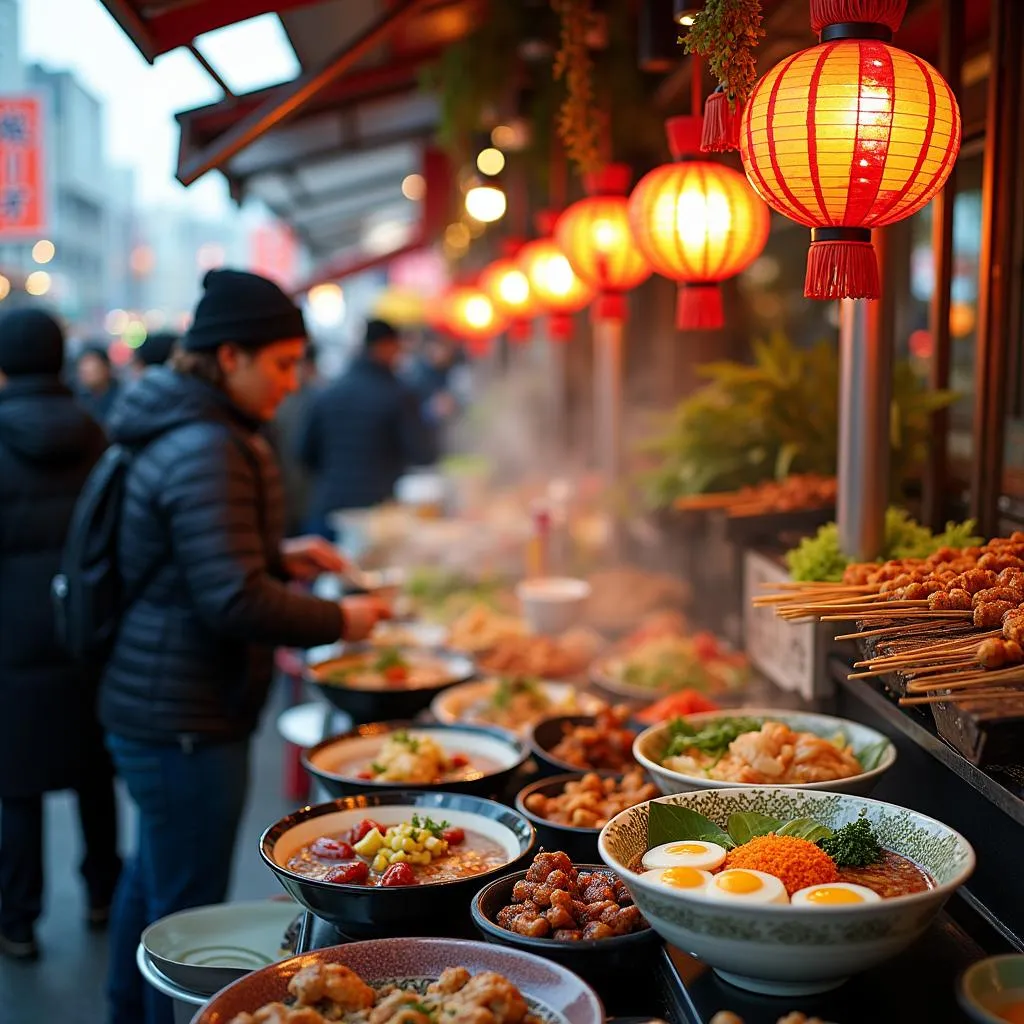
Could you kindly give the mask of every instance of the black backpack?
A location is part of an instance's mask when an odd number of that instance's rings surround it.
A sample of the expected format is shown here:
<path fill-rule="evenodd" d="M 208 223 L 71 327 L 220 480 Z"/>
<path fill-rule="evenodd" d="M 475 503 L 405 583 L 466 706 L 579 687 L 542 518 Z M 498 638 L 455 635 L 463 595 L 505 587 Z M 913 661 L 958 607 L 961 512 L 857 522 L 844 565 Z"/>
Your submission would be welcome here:
<path fill-rule="evenodd" d="M 51 589 L 55 610 L 57 635 L 64 648 L 77 660 L 94 664 L 104 664 L 111 653 L 124 613 L 152 580 L 164 559 L 157 559 L 129 592 L 125 589 L 118 562 L 118 544 L 128 471 L 138 451 L 114 443 L 104 454 L 92 470 L 75 505 L 65 545 L 60 572 L 52 581 Z"/>

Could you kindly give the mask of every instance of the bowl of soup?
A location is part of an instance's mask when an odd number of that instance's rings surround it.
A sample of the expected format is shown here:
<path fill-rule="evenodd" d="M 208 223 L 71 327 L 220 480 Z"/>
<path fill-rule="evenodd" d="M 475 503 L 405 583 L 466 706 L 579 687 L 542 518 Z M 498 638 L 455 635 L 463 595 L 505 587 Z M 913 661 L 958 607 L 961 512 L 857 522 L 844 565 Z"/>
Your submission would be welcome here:
<path fill-rule="evenodd" d="M 351 937 L 463 933 L 468 925 L 470 896 L 485 882 L 518 867 L 530 854 L 537 840 L 531 823 L 513 808 L 472 795 L 443 792 L 399 790 L 353 796 L 301 809 L 270 826 L 260 839 L 260 855 L 286 891 L 303 906 Z"/>
<path fill-rule="evenodd" d="M 442 650 L 432 650 L 416 647 L 378 647 L 366 644 L 344 646 L 336 656 L 312 664 L 307 668 L 306 677 L 332 705 L 351 715 L 356 723 L 411 718 L 428 707 L 436 695 L 445 688 L 472 678 L 476 670 L 472 660 L 462 655 Z"/>
<path fill-rule="evenodd" d="M 597 842 L 601 859 L 621 877 L 644 916 L 666 941 L 697 956 L 733 985 L 759 993 L 789 996 L 828 991 L 853 975 L 895 957 L 927 929 L 948 898 L 972 873 L 976 856 L 967 840 L 947 825 L 905 808 L 849 794 L 764 787 L 698 791 L 662 797 L 624 810 L 605 825 Z"/>
<path fill-rule="evenodd" d="M 380 789 L 432 789 L 492 796 L 501 794 L 511 778 L 530 755 L 521 740 L 502 730 L 471 726 L 423 725 L 407 721 L 366 724 L 346 733 L 327 739 L 303 754 L 303 765 L 334 797 L 347 796 Z"/>

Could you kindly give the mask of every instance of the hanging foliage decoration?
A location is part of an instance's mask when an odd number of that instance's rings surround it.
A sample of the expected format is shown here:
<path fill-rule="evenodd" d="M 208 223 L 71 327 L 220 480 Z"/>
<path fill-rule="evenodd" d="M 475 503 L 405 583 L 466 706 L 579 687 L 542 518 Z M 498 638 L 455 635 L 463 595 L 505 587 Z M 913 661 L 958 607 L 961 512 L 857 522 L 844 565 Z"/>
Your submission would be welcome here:
<path fill-rule="evenodd" d="M 757 78 L 757 63 L 754 51 L 765 34 L 760 0 L 705 0 L 704 8 L 696 17 L 685 39 L 686 52 L 704 58 L 712 75 L 721 84 L 706 102 L 704 112 L 704 132 L 701 145 L 702 151 L 739 150 L 739 122 L 743 107 L 754 88 Z"/>
<path fill-rule="evenodd" d="M 591 11 L 590 0 L 551 0 L 552 6 L 560 20 L 560 40 L 553 67 L 555 81 L 564 80 L 565 94 L 558 116 L 558 131 L 567 154 L 582 175 L 601 171 L 603 164 L 601 115 L 596 101 L 594 87 L 594 62 L 587 42 L 591 23 Z"/>

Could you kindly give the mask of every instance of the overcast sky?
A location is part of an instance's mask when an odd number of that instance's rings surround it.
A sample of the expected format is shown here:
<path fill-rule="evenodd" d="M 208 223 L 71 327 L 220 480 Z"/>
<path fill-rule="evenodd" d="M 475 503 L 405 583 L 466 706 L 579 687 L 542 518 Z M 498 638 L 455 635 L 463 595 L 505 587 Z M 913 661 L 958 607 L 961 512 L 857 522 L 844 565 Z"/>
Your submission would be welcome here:
<path fill-rule="evenodd" d="M 174 178 L 178 132 L 172 116 L 176 111 L 216 100 L 220 93 L 187 51 L 177 51 L 160 58 L 154 67 L 148 64 L 98 0 L 21 0 L 21 42 L 23 58 L 56 70 L 71 70 L 106 106 L 106 145 L 112 162 L 136 169 L 138 199 L 145 204 L 164 203 L 192 204 L 206 212 L 219 213 L 229 206 L 223 178 L 214 171 L 186 190 Z"/>

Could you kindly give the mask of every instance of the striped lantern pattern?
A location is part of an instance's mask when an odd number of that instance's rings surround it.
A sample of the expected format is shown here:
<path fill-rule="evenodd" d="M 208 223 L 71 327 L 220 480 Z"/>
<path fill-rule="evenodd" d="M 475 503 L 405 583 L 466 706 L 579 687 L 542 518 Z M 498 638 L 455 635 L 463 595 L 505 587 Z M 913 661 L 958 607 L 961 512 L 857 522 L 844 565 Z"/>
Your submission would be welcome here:
<path fill-rule="evenodd" d="M 548 313 L 548 332 L 551 338 L 558 341 L 568 341 L 572 336 L 574 327 L 571 315 L 584 309 L 595 297 L 596 291 L 578 276 L 559 246 L 550 236 L 527 242 L 517 255 L 516 262 L 529 281 L 532 296 L 540 311 Z"/>
<path fill-rule="evenodd" d="M 562 213 L 555 226 L 555 239 L 578 275 L 599 293 L 594 313 L 598 319 L 621 321 L 625 319 L 625 306 L 623 293 L 639 285 L 651 275 L 651 268 L 633 238 L 629 222 L 627 192 L 630 178 L 629 169 L 623 165 L 610 165 L 589 183 L 590 196 L 573 204 Z"/>
<path fill-rule="evenodd" d="M 768 237 L 771 216 L 765 204 L 753 193 L 743 175 L 729 167 L 704 160 L 688 160 L 655 168 L 638 183 L 629 200 L 630 221 L 637 244 L 656 272 L 680 283 L 676 325 L 683 330 L 721 328 L 724 321 L 720 282 L 741 272 L 762 252 Z"/>
<path fill-rule="evenodd" d="M 773 209 L 813 230 L 804 295 L 814 298 L 877 298 L 881 287 L 869 230 L 897 222 L 920 210 L 939 192 L 951 172 L 961 144 L 961 119 L 953 93 L 941 75 L 926 62 L 879 39 L 833 39 L 787 58 L 761 78 L 743 112 L 740 137 L 742 162 L 751 185 Z"/>
<path fill-rule="evenodd" d="M 490 341 L 508 327 L 508 320 L 494 305 L 490 298 L 482 289 L 467 285 L 457 285 L 450 289 L 443 298 L 443 322 L 447 330 L 468 345 L 473 355 L 484 354 Z"/>
<path fill-rule="evenodd" d="M 529 340 L 531 332 L 530 320 L 539 312 L 539 305 L 533 297 L 528 277 L 511 257 L 502 257 L 492 262 L 480 275 L 480 287 L 490 298 L 499 313 L 509 318 L 509 336 L 512 341 L 523 342 Z"/>

